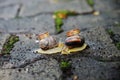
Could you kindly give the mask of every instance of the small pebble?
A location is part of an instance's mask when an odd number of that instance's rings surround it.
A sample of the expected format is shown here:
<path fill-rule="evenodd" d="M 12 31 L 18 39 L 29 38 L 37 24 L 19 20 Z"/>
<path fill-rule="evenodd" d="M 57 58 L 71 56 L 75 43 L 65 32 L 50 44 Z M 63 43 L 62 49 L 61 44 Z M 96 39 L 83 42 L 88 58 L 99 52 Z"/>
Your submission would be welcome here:
<path fill-rule="evenodd" d="M 78 76 L 76 75 L 74 75 L 73 80 L 78 80 Z"/>
<path fill-rule="evenodd" d="M 34 41 L 37 43 L 39 43 L 39 40 Z"/>
<path fill-rule="evenodd" d="M 96 11 L 92 13 L 94 14 L 92 15 L 96 16 L 100 15 L 100 12 L 98 11 Z"/>
<path fill-rule="evenodd" d="M 53 15 L 52 18 L 55 19 L 56 19 L 56 15 Z"/>

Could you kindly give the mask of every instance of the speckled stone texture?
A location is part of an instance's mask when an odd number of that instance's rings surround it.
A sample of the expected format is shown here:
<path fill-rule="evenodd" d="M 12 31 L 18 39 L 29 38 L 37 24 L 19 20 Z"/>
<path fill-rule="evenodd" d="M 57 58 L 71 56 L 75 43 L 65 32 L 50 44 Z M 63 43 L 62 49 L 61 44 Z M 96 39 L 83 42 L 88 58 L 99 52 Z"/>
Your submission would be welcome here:
<path fill-rule="evenodd" d="M 61 80 L 61 73 L 58 63 L 57 64 L 56 60 L 52 59 L 44 60 L 45 59 L 37 61 L 34 63 L 32 63 L 24 68 L 12 69 L 0 70 L 0 80 L 9 80 L 7 79 L 12 80 Z"/>
<path fill-rule="evenodd" d="M 120 54 L 120 52 L 115 46 L 110 38 L 109 34 L 108 36 L 107 33 L 106 34 L 105 29 L 102 27 L 94 27 L 96 28 L 92 28 L 87 31 L 85 32 L 87 33 L 83 33 L 83 37 L 84 36 L 86 40 L 86 44 L 87 42 L 88 44 L 92 50 L 93 52 L 89 55 L 92 57 L 94 57 L 101 60 L 119 60 Z"/>
<path fill-rule="evenodd" d="M 72 59 L 73 73 L 73 74 L 78 76 L 80 78 L 77 80 L 119 80 L 120 78 L 120 71 L 119 73 L 120 69 L 119 70 L 120 66 L 120 63 L 118 62 L 99 62 L 93 59 L 84 57 L 79 57 L 81 58 L 76 58 L 78 59 L 74 58 Z"/>

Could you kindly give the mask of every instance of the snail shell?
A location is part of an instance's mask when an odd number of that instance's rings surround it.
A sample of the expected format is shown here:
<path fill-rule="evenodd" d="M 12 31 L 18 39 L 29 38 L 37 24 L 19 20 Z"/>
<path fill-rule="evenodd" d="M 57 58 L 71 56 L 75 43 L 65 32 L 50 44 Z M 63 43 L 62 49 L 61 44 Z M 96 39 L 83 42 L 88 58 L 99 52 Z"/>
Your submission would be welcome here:
<path fill-rule="evenodd" d="M 47 50 L 55 47 L 58 46 L 58 42 L 56 38 L 52 36 L 50 36 L 46 38 L 40 40 L 40 48 L 44 50 Z"/>
<path fill-rule="evenodd" d="M 84 38 L 82 38 L 78 35 L 74 35 L 76 36 L 71 36 L 66 38 L 65 43 L 65 45 L 69 47 L 69 48 L 80 47 L 85 43 L 85 42 Z"/>

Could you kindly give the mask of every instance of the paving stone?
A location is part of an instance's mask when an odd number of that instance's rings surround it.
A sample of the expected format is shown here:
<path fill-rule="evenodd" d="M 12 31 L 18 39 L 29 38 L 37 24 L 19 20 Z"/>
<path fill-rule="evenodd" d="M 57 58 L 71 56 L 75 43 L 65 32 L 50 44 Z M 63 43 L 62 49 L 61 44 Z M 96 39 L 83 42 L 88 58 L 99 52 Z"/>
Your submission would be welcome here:
<path fill-rule="evenodd" d="M 6 27 L 4 28 L 8 30 L 6 31 L 9 33 L 36 33 L 37 34 L 42 32 L 49 31 L 50 33 L 54 33 L 55 32 L 54 29 L 55 31 L 54 26 L 54 18 L 53 20 L 52 15 L 48 15 L 44 14 L 43 15 L 39 15 L 34 17 L 24 18 L 15 19 L 4 21 L 0 21 L 0 24 L 4 26 L 2 27 Z"/>
<path fill-rule="evenodd" d="M 95 8 L 96 10 L 105 11 L 115 11 L 117 7 L 118 10 L 120 6 L 119 7 L 120 3 L 119 0 L 100 0 L 102 1 L 98 0 L 94 0 L 95 4 Z M 112 6 L 111 7 L 111 5 L 112 5 Z"/>
<path fill-rule="evenodd" d="M 71 1 L 67 0 L 63 1 L 65 0 L 60 1 L 62 0 L 58 0 L 57 2 L 54 2 L 54 0 L 4 0 L 6 1 L 2 1 L 0 5 L 3 6 L 3 5 L 16 4 L 22 4 L 22 6 L 20 12 L 20 16 L 28 16 L 35 15 L 39 13 L 47 13 L 52 12 L 56 10 L 63 9 L 74 10 L 80 12 L 84 12 L 88 11 L 86 12 L 92 11 L 91 7 L 84 1 L 86 0 L 75 0 Z"/>
<path fill-rule="evenodd" d="M 5 6 L 0 6 L 0 18 L 6 19 L 13 18 L 15 17 L 19 8 L 19 5 L 16 5 L 13 4 Z"/>
<path fill-rule="evenodd" d="M 78 16 L 70 16 L 65 20 L 64 21 L 64 25 L 62 26 L 63 30 L 67 31 L 74 28 L 81 28 L 79 29 L 83 31 L 89 28 L 99 26 L 99 25 L 103 26 L 105 24 L 101 21 L 103 21 L 103 18 L 101 16 L 87 15 L 80 15 Z"/>
<path fill-rule="evenodd" d="M 26 66 L 26 64 L 28 64 L 32 62 L 35 62 L 33 61 L 37 58 L 40 59 L 43 57 L 41 55 L 33 53 L 33 50 L 39 47 L 38 43 L 35 43 L 35 39 L 28 39 L 30 38 L 25 36 L 25 35 L 21 35 L 19 36 L 20 40 L 16 43 L 14 44 L 15 46 L 12 50 L 10 55 L 11 57 L 9 61 L 5 63 L 3 63 L 2 68 L 6 68 L 21 67 Z"/>
<path fill-rule="evenodd" d="M 33 76 L 30 74 L 29 74 L 22 72 L 18 72 L 18 70 L 9 70 L 5 69 L 7 70 L 0 70 L 0 79 L 3 80 L 34 80 Z"/>
<path fill-rule="evenodd" d="M 97 27 L 93 28 L 89 30 L 85 33 L 83 33 L 84 38 L 85 36 L 86 41 L 93 50 L 93 53 L 91 53 L 91 56 L 93 56 L 99 59 L 100 57 L 102 59 L 103 57 L 103 60 L 119 60 L 120 55 L 120 51 L 118 50 L 117 49 L 110 38 L 110 36 L 106 33 L 104 28 L 102 27 Z"/>
<path fill-rule="evenodd" d="M 51 59 L 49 60 L 41 60 L 29 65 L 28 66 L 24 68 L 12 69 L 0 70 L 0 79 L 3 80 L 9 80 L 7 79 L 12 80 L 61 80 L 60 75 L 61 77 L 61 72 L 58 66 L 59 66 L 57 62 L 55 60 Z"/>
<path fill-rule="evenodd" d="M 28 68 L 28 73 L 31 73 L 35 75 L 36 80 L 60 80 L 61 74 L 61 70 L 60 69 L 57 61 L 53 59 L 49 59 L 47 60 L 41 60 L 34 63 L 25 67 Z"/>
<path fill-rule="evenodd" d="M 73 72 L 74 75 L 78 76 L 79 79 L 77 80 L 119 80 L 120 78 L 119 73 L 120 75 L 120 68 L 119 70 L 120 64 L 120 62 L 99 62 L 93 59 L 84 57 L 80 57 L 82 58 L 73 58 L 72 61 L 72 65 L 74 69 Z"/>
<path fill-rule="evenodd" d="M 20 16 L 26 16 L 33 15 L 38 13 L 42 13 L 53 12 L 53 11 L 62 9 L 73 10 L 80 12 L 86 12 L 87 11 L 88 12 L 93 10 L 87 5 L 88 4 L 84 1 L 86 0 L 81 0 L 67 1 L 65 2 L 64 0 L 63 2 L 58 0 L 59 1 L 55 3 L 51 3 L 50 0 L 45 0 L 43 1 L 38 1 L 40 2 L 37 1 L 33 3 L 34 2 L 24 5 L 22 8 L 20 14 Z M 32 7 L 31 5 L 32 3 Z"/>

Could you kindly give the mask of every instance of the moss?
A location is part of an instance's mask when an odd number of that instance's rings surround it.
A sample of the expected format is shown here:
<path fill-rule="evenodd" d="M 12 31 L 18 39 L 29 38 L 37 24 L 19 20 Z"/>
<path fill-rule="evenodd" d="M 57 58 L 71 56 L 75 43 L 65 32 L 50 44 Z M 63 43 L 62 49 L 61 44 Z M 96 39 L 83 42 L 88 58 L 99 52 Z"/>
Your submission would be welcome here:
<path fill-rule="evenodd" d="M 107 33 L 112 36 L 113 34 L 114 36 L 114 33 L 111 29 L 107 29 Z"/>
<path fill-rule="evenodd" d="M 55 11 L 53 15 L 54 17 L 55 23 L 56 33 L 59 33 L 63 31 L 62 27 L 63 23 L 63 19 L 65 19 L 69 16 L 73 16 L 79 14 L 73 11 L 65 10 L 57 10 L 59 11 Z"/>
<path fill-rule="evenodd" d="M 61 27 L 62 27 L 63 23 L 63 20 L 61 18 L 57 18 L 56 17 L 55 22 L 56 33 L 59 33 L 63 31 Z"/>
<path fill-rule="evenodd" d="M 116 46 L 120 51 L 120 42 L 118 42 L 117 41 Z"/>
<path fill-rule="evenodd" d="M 92 0 L 86 0 L 89 6 L 93 7 L 94 5 L 94 1 Z"/>
<path fill-rule="evenodd" d="M 13 48 L 15 43 L 18 41 L 19 41 L 19 37 L 15 35 L 11 35 L 6 41 L 4 45 L 3 46 L 1 53 L 4 54 L 9 54 L 12 49 Z"/>
<path fill-rule="evenodd" d="M 118 34 L 114 34 L 114 33 L 111 29 L 107 29 L 107 32 L 110 36 L 113 41 L 113 42 L 118 49 L 119 51 L 120 49 L 120 42 L 118 38 L 120 37 L 117 37 L 117 40 L 115 36 Z"/>
<path fill-rule="evenodd" d="M 67 61 L 62 61 L 60 64 L 60 68 L 63 70 L 69 69 L 71 67 L 71 63 Z"/>

